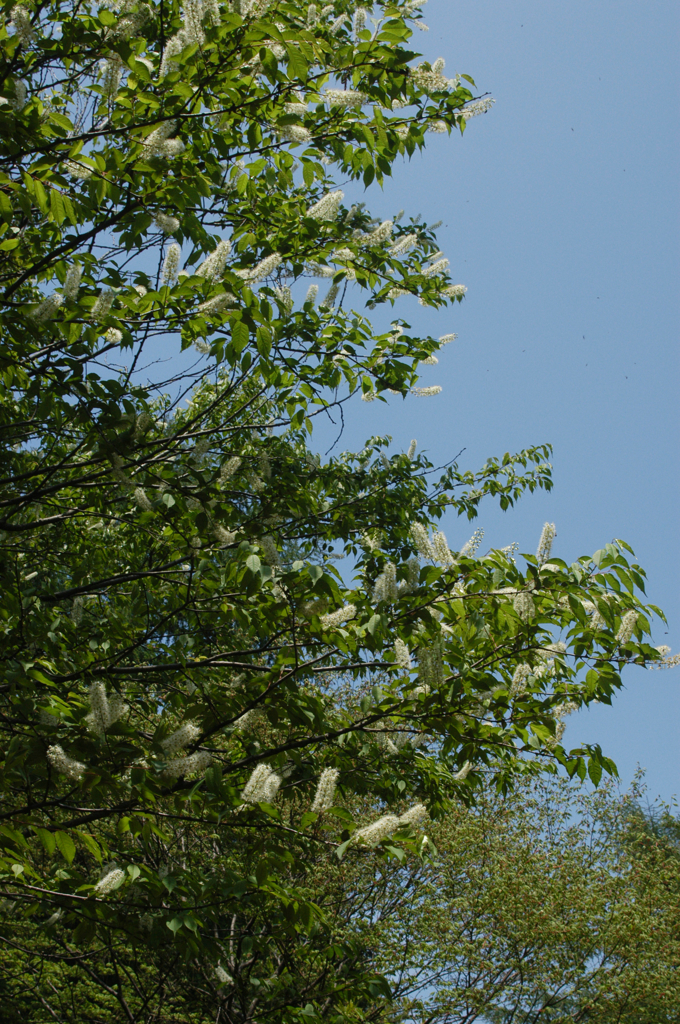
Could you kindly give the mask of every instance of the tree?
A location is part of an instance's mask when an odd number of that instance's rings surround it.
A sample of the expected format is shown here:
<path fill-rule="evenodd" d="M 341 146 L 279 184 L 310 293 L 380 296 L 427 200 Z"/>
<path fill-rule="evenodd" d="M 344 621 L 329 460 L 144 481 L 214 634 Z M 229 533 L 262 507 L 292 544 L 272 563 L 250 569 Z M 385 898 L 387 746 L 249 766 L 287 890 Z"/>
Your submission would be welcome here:
<path fill-rule="evenodd" d="M 5 7 L 0 180 L 3 462 L 0 523 L 3 643 L 1 880 L 12 914 L 49 934 L 63 965 L 103 963 L 92 995 L 99 1012 L 146 1020 L 148 996 L 124 991 L 120 973 L 145 947 L 156 950 L 171 974 L 199 959 L 223 1020 L 291 1019 L 335 1012 L 335 975 L 314 988 L 308 1007 L 254 972 L 241 999 L 223 976 L 231 934 L 257 965 L 270 964 L 275 944 L 316 933 L 321 913 L 296 882 L 320 849 L 339 857 L 362 846 L 422 850 L 418 821 L 440 814 L 454 796 L 469 802 L 484 775 L 506 789 L 517 774 L 555 764 L 595 781 L 612 766 L 598 748 L 563 750 L 563 718 L 574 706 L 611 699 L 626 661 L 658 661 L 642 599 L 643 574 L 620 541 L 570 565 L 549 555 L 554 530 L 547 523 L 537 554 L 519 568 L 510 549 L 477 556 L 479 536 L 454 553 L 433 525 L 449 509 L 472 520 L 486 495 L 508 508 L 524 491 L 551 485 L 547 445 L 490 460 L 475 474 L 450 463 L 441 473 L 416 453 L 386 455 L 387 438 L 322 463 L 307 447 L 315 419 L 357 396 L 381 401 L 387 391 L 427 398 L 416 369 L 450 338 L 419 338 L 402 319 L 384 333 L 343 303 L 363 299 L 369 309 L 411 293 L 435 308 L 462 299 L 428 225 L 373 220 L 362 202 L 347 206 L 336 179 L 380 184 L 395 160 L 423 146 L 427 131 L 452 131 L 489 106 L 469 78 L 446 79 L 443 60 L 418 64 L 408 44 L 418 5 L 382 4 L 370 30 L 366 11 L 339 0 L 332 8 L 246 0 L 152 4 L 123 0 L 116 6 L 49 2 Z M 370 829 L 344 811 L 331 814 L 336 787 L 388 812 Z M 30 1006 L 34 1014 L 76 1014 L 37 990 Z M 315 284 L 302 297 L 301 278 L 327 278 L 331 288 L 317 307 Z M 339 700 L 332 681 L 351 679 L 353 698 Z M 352 558 L 353 582 L 333 564 L 337 556 Z M 165 982 L 153 990 L 158 1013 L 170 998 Z M 354 987 L 362 1000 L 380 980 L 365 978 Z"/>

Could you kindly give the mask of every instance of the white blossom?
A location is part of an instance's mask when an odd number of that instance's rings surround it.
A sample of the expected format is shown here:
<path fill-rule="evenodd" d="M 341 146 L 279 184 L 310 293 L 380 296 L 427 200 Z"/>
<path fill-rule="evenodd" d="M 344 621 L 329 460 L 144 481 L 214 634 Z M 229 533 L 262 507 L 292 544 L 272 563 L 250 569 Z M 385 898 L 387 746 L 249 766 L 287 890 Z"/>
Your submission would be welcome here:
<path fill-rule="evenodd" d="M 94 887 L 94 893 L 99 896 L 106 895 L 120 886 L 125 879 L 125 872 L 118 868 L 114 868 L 107 873 Z"/>
<path fill-rule="evenodd" d="M 108 315 L 114 300 L 114 291 L 110 288 L 106 287 L 101 290 L 93 306 L 91 316 L 95 321 L 104 319 Z"/>
<path fill-rule="evenodd" d="M 88 166 L 75 160 L 67 159 L 64 164 L 66 171 L 71 177 L 82 180 L 87 180 L 93 175 L 93 170 Z"/>
<path fill-rule="evenodd" d="M 220 479 L 225 480 L 231 477 L 237 471 L 241 464 L 242 461 L 239 457 L 235 456 L 228 459 L 222 466 L 220 472 Z"/>
<path fill-rule="evenodd" d="M 158 212 L 155 216 L 154 220 L 156 225 L 165 235 L 170 236 L 176 233 L 179 229 L 180 225 L 180 221 L 177 217 L 166 214 L 162 212 Z"/>
<path fill-rule="evenodd" d="M 373 594 L 373 600 L 376 604 L 382 601 L 393 602 L 399 598 L 396 577 L 396 565 L 391 562 L 387 562 L 383 571 L 377 578 L 374 585 Z"/>
<path fill-rule="evenodd" d="M 420 387 L 415 387 L 410 390 L 412 394 L 418 397 L 429 397 L 437 395 L 442 392 L 442 387 L 438 385 L 432 385 L 434 386 Z"/>
<path fill-rule="evenodd" d="M 134 492 L 135 501 L 141 510 L 145 511 L 153 511 L 153 506 L 142 487 L 137 487 Z"/>
<path fill-rule="evenodd" d="M 220 543 L 223 546 L 228 546 L 235 542 L 237 535 L 237 533 L 233 531 L 228 531 L 219 524 L 214 524 L 213 531 L 215 537 Z"/>
<path fill-rule="evenodd" d="M 171 243 L 168 248 L 161 271 L 161 281 L 163 285 L 173 286 L 176 283 L 179 270 L 179 265 L 181 253 L 181 247 L 176 243 Z"/>
<path fill-rule="evenodd" d="M 339 774 L 339 770 L 334 768 L 325 768 L 321 774 L 311 809 L 315 813 L 321 813 L 333 806 L 333 800 Z"/>
<path fill-rule="evenodd" d="M 36 38 L 36 33 L 31 23 L 29 10 L 24 6 L 20 4 L 14 7 L 11 12 L 11 22 L 22 45 L 26 47 Z"/>
<path fill-rule="evenodd" d="M 388 220 L 381 223 L 376 229 L 369 233 L 365 234 L 361 237 L 360 241 L 363 246 L 373 246 L 381 244 L 390 239 L 393 227 L 393 221 Z"/>
<path fill-rule="evenodd" d="M 412 439 L 407 453 L 407 457 L 411 462 L 415 455 L 416 450 L 417 446 L 417 441 L 414 439 Z"/>
<path fill-rule="evenodd" d="M 358 39 L 360 33 L 365 29 L 368 11 L 365 8 L 359 7 L 355 10 L 354 17 L 354 29 L 355 39 Z"/>
<path fill-rule="evenodd" d="M 58 772 L 65 775 L 73 781 L 80 781 L 85 773 L 86 769 L 85 765 L 67 756 L 60 745 L 51 745 L 47 751 L 47 758 L 54 769 Z"/>
<path fill-rule="evenodd" d="M 278 253 L 275 252 L 261 260 L 255 267 L 237 271 L 237 274 L 249 283 L 255 283 L 266 278 L 278 268 L 283 261 L 283 257 Z"/>
<path fill-rule="evenodd" d="M 408 825 L 414 827 L 418 825 L 428 817 L 428 812 L 426 807 L 423 803 L 418 803 L 398 817 L 400 825 Z"/>
<path fill-rule="evenodd" d="M 442 684 L 444 677 L 444 669 L 441 640 L 437 638 L 428 648 L 422 647 L 418 649 L 418 677 L 422 686 L 430 690 L 438 688 Z"/>
<path fill-rule="evenodd" d="M 320 617 L 322 628 L 327 629 L 333 629 L 352 619 L 356 616 L 356 606 L 352 604 L 347 604 L 334 612 L 322 615 Z"/>
<path fill-rule="evenodd" d="M 216 281 L 222 277 L 224 273 L 227 258 L 231 252 L 231 242 L 227 239 L 222 239 L 218 244 L 211 254 L 199 265 L 195 272 L 196 276 L 200 276 L 212 281 Z"/>
<path fill-rule="evenodd" d="M 538 546 L 536 555 L 539 565 L 543 565 L 550 557 L 553 541 L 556 535 L 556 531 L 555 524 L 546 522 L 543 527 Z"/>
<path fill-rule="evenodd" d="M 216 316 L 222 313 L 224 309 L 234 305 L 238 302 L 236 298 L 231 292 L 224 292 L 202 303 L 197 307 L 197 311 L 205 315 L 212 315 Z"/>
<path fill-rule="evenodd" d="M 214 971 L 215 977 L 217 981 L 220 985 L 233 984 L 233 978 L 222 967 L 218 965 Z"/>
<path fill-rule="evenodd" d="M 427 128 L 428 132 L 439 134 L 443 134 L 448 132 L 449 128 L 445 121 L 441 120 L 437 120 L 430 123 Z"/>
<path fill-rule="evenodd" d="M 434 549 L 430 541 L 427 529 L 421 524 L 416 522 L 411 524 L 411 530 L 410 528 L 411 537 L 418 552 L 425 558 L 434 559 L 435 555 Z"/>
<path fill-rule="evenodd" d="M 347 15 L 342 13 L 331 25 L 329 30 L 332 35 L 337 34 L 347 21 Z"/>
<path fill-rule="evenodd" d="M 434 557 L 437 562 L 444 566 L 451 566 L 455 564 L 448 545 L 447 540 L 443 532 L 439 531 L 434 534 L 432 540 L 432 545 L 434 552 Z"/>
<path fill-rule="evenodd" d="M 106 60 L 101 62 L 102 78 L 102 89 L 106 97 L 110 99 L 115 97 L 120 86 L 122 71 L 122 60 L 118 54 L 109 56 Z"/>
<path fill-rule="evenodd" d="M 115 694 L 108 698 L 104 684 L 99 681 L 94 681 L 89 689 L 90 711 L 85 720 L 90 730 L 100 736 L 128 710 L 119 695 Z"/>
<path fill-rule="evenodd" d="M 535 617 L 536 612 L 534 600 L 529 592 L 520 592 L 514 597 L 513 606 L 519 617 L 522 621 L 526 622 Z"/>
<path fill-rule="evenodd" d="M 472 768 L 472 764 L 470 761 L 466 761 L 462 768 L 456 773 L 453 777 L 455 781 L 461 781 L 465 780 Z"/>
<path fill-rule="evenodd" d="M 277 128 L 277 132 L 281 138 L 287 141 L 300 144 L 308 142 L 311 138 L 311 133 L 309 129 L 299 125 L 284 125 Z"/>
<path fill-rule="evenodd" d="M 319 288 L 318 284 L 311 284 L 308 289 L 306 295 L 305 302 L 309 302 L 314 304 L 318 294 Z"/>
<path fill-rule="evenodd" d="M 457 112 L 467 120 L 471 118 L 487 112 L 495 102 L 495 99 L 491 97 L 485 97 L 473 101 Z"/>
<path fill-rule="evenodd" d="M 332 310 L 339 291 L 339 283 L 333 283 L 323 299 L 319 304 L 319 308 L 322 309 Z"/>
<path fill-rule="evenodd" d="M 339 206 L 344 197 L 344 193 L 341 189 L 326 194 L 314 204 L 307 209 L 306 216 L 315 219 L 323 221 L 329 221 L 335 219 L 337 215 Z"/>
<path fill-rule="evenodd" d="M 410 653 L 408 647 L 402 639 L 396 638 L 394 646 L 395 660 L 395 664 L 406 671 L 410 671 L 412 668 L 412 662 Z"/>
<path fill-rule="evenodd" d="M 384 839 L 392 835 L 399 827 L 399 818 L 393 815 L 385 815 L 374 822 L 356 831 L 353 836 L 354 842 L 361 842 L 370 847 L 374 847 Z"/>
<path fill-rule="evenodd" d="M 622 645 L 629 642 L 637 625 L 638 613 L 634 610 L 630 610 L 623 615 L 620 627 L 616 635 L 616 640 Z"/>
<path fill-rule="evenodd" d="M 260 538 L 258 542 L 265 560 L 270 566 L 276 566 L 280 564 L 279 554 L 272 536 L 268 535 Z"/>
<path fill-rule="evenodd" d="M 413 247 L 417 243 L 418 235 L 414 233 L 410 233 L 402 236 L 395 241 L 388 251 L 391 256 L 395 257 L 403 255 Z"/>
<path fill-rule="evenodd" d="M 145 138 L 140 141 L 145 151 L 146 155 L 151 156 L 160 155 L 167 140 L 177 126 L 176 120 L 168 120 L 162 123 Z"/>
<path fill-rule="evenodd" d="M 169 761 L 162 774 L 174 778 L 180 778 L 187 775 L 203 773 L 212 761 L 212 756 L 210 752 L 206 751 L 198 751 L 190 755 L 174 759 Z"/>
<path fill-rule="evenodd" d="M 31 314 L 31 317 L 38 322 L 43 322 L 53 319 L 64 300 L 64 295 L 54 292 L 45 298 Z"/>
<path fill-rule="evenodd" d="M 28 97 L 28 87 L 24 81 L 17 79 L 14 82 L 14 98 L 10 101 L 11 105 L 15 111 L 20 112 L 26 105 Z"/>
<path fill-rule="evenodd" d="M 189 722 L 184 724 L 177 730 L 165 738 L 161 743 L 165 753 L 171 756 L 182 750 L 200 737 L 201 733 L 201 729 L 194 723 Z"/>
<path fill-rule="evenodd" d="M 484 536 L 484 529 L 478 527 L 468 541 L 464 544 L 459 553 L 460 557 L 466 557 L 473 558 L 482 541 Z"/>
<path fill-rule="evenodd" d="M 447 286 L 442 290 L 441 294 L 450 298 L 461 298 L 467 293 L 467 287 L 461 284 Z"/>
<path fill-rule="evenodd" d="M 255 768 L 241 795 L 242 800 L 251 804 L 262 802 L 272 803 L 275 798 L 282 781 L 281 777 L 273 772 L 269 766 L 262 764 Z"/>
<path fill-rule="evenodd" d="M 453 333 L 447 334 L 442 336 L 438 339 L 440 344 L 443 345 L 448 344 L 457 339 L 457 334 Z"/>
<path fill-rule="evenodd" d="M 433 263 L 423 272 L 425 277 L 433 277 L 442 274 L 449 266 L 449 259 L 443 258 Z"/>
<path fill-rule="evenodd" d="M 82 274 L 82 267 L 78 264 L 72 264 L 67 273 L 63 288 L 63 296 L 66 301 L 74 301 L 77 295 L 81 280 Z"/>
<path fill-rule="evenodd" d="M 509 692 L 510 698 L 522 696 L 526 690 L 529 676 L 533 673 L 530 664 L 522 663 L 516 666 Z"/>

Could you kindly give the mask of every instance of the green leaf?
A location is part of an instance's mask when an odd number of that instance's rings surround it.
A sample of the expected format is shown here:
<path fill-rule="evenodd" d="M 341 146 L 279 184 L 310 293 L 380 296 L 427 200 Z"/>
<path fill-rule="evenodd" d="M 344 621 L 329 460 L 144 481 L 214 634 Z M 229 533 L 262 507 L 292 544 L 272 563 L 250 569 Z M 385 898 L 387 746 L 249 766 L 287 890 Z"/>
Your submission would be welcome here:
<path fill-rule="evenodd" d="M 57 831 L 54 835 L 57 848 L 69 865 L 72 863 L 75 856 L 76 848 L 73 839 L 66 833 L 62 831 Z"/>
<path fill-rule="evenodd" d="M 42 845 L 48 855 L 53 855 L 56 848 L 56 844 L 55 835 L 48 830 L 43 828 L 32 826 L 33 830 L 39 838 Z"/>

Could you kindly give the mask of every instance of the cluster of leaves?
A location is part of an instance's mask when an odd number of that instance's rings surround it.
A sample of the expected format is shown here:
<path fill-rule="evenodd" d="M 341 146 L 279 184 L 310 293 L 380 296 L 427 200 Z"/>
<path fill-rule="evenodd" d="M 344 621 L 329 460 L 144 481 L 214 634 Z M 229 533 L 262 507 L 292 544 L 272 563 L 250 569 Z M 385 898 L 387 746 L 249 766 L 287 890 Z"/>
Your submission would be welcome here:
<path fill-rule="evenodd" d="M 476 473 L 387 450 L 387 438 L 322 463 L 307 447 L 314 419 L 357 395 L 408 394 L 441 341 L 411 335 L 403 322 L 380 334 L 364 314 L 335 305 L 338 287 L 372 307 L 408 291 L 434 307 L 459 299 L 427 225 L 374 221 L 362 205 L 344 206 L 333 173 L 371 185 L 434 130 L 463 129 L 474 94 L 406 48 L 418 10 L 413 4 L 382 4 L 374 32 L 346 0 L 320 11 L 287 4 L 118 3 L 117 8 L 52 1 L 4 10 L 0 114 L 0 349 L 2 446 L 0 479 L 2 888 L 18 916 L 50 933 L 57 921 L 67 960 L 88 943 L 103 942 L 132 976 L 142 947 L 154 949 L 170 973 L 200 955 L 225 1013 L 233 997 L 216 974 L 235 932 L 245 934 L 255 963 L 269 962 L 273 943 L 309 941 L 310 973 L 332 978 L 322 999 L 265 980 L 290 969 L 257 976 L 261 997 L 242 1001 L 231 1020 L 310 1018 L 336 1007 L 335 981 L 369 997 L 375 981 L 360 969 L 327 941 L 321 909 L 299 881 L 314 859 L 361 847 L 355 806 L 309 810 L 322 769 L 337 770 L 340 802 L 356 794 L 371 813 L 424 800 L 435 817 L 455 799 L 470 803 L 485 778 L 506 789 L 516 774 L 555 764 L 595 781 L 612 766 L 597 748 L 564 750 L 559 741 L 563 708 L 611 699 L 626 661 L 654 661 L 641 573 L 620 541 L 571 564 L 528 556 L 523 570 L 508 551 L 451 551 L 440 533 L 434 548 L 422 535 L 448 510 L 472 520 L 487 495 L 507 509 L 525 490 L 551 486 L 546 446 L 490 460 Z M 265 764 L 279 781 L 279 800 L 241 796 L 250 774 Z M 324 302 L 295 301 L 296 282 L 311 275 L 332 282 Z M 381 850 L 424 849 L 416 829 L 399 823 Z M 336 557 L 350 558 L 356 578 L 338 572 Z M 270 924 L 248 931 L 252 913 Z M 122 983 L 104 979 L 116 1000 Z"/>

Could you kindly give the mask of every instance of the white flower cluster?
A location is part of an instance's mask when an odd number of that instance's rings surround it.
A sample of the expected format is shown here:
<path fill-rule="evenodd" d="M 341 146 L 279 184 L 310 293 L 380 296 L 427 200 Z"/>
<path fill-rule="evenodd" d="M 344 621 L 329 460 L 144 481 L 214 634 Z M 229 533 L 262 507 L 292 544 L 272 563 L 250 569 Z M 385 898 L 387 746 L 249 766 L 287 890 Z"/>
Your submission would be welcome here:
<path fill-rule="evenodd" d="M 197 311 L 206 316 L 219 316 L 225 309 L 238 303 L 236 297 L 232 292 L 224 292 L 202 303 L 197 307 Z"/>
<path fill-rule="evenodd" d="M 201 45 L 205 42 L 204 21 L 217 26 L 220 22 L 220 12 L 217 0 L 184 0 L 184 6 L 185 16 L 183 25 L 179 32 L 168 41 L 165 47 L 160 69 L 160 78 L 181 68 L 176 59 L 186 47 L 196 43 Z"/>
<path fill-rule="evenodd" d="M 410 534 L 417 551 L 424 557 L 435 560 L 435 551 L 430 541 L 427 529 L 421 523 L 411 523 Z"/>
<path fill-rule="evenodd" d="M 105 287 L 100 292 L 93 306 L 91 314 L 91 318 L 96 321 L 104 319 L 110 312 L 115 296 L 111 288 Z"/>
<path fill-rule="evenodd" d="M 285 140 L 294 143 L 302 144 L 308 142 L 311 138 L 311 134 L 310 130 L 300 125 L 284 125 L 277 128 L 277 132 L 280 137 Z"/>
<path fill-rule="evenodd" d="M 409 233 L 398 238 L 388 250 L 390 256 L 397 257 L 403 255 L 411 249 L 418 242 L 418 235 L 414 233 Z"/>
<path fill-rule="evenodd" d="M 154 220 L 157 227 L 162 231 L 164 235 L 170 236 L 176 233 L 179 229 L 180 225 L 180 221 L 177 217 L 166 214 L 162 212 L 158 212 L 155 216 Z"/>
<path fill-rule="evenodd" d="M 275 252 L 266 257 L 262 260 L 254 267 L 236 271 L 236 274 L 250 284 L 256 283 L 264 279 L 274 272 L 283 262 L 283 258 L 280 254 Z"/>
<path fill-rule="evenodd" d="M 171 286 L 175 284 L 178 278 L 181 249 L 178 243 L 172 243 L 168 248 L 161 271 L 161 284 Z"/>
<path fill-rule="evenodd" d="M 467 293 L 467 287 L 461 284 L 447 286 L 442 290 L 441 294 L 449 298 L 461 298 Z"/>
<path fill-rule="evenodd" d="M 55 292 L 45 298 L 31 314 L 32 319 L 38 322 L 44 322 L 53 319 L 64 300 L 64 295 Z"/>
<path fill-rule="evenodd" d="M 339 774 L 339 770 L 334 768 L 325 768 L 321 774 L 311 809 L 315 813 L 322 813 L 333 806 L 333 800 Z"/>
<path fill-rule="evenodd" d="M 436 639 L 429 648 L 422 647 L 418 649 L 418 678 L 422 686 L 427 687 L 428 691 L 439 687 L 444 681 L 444 667 L 442 655 L 442 645 L 440 639 Z"/>
<path fill-rule="evenodd" d="M 483 97 L 483 98 L 473 101 L 461 109 L 459 113 L 467 120 L 471 118 L 486 113 L 496 101 L 491 97 Z"/>
<path fill-rule="evenodd" d="M 353 836 L 353 841 L 358 842 L 370 847 L 374 847 L 383 840 L 389 837 L 402 826 L 416 826 L 427 817 L 427 808 L 422 804 L 417 804 L 399 817 L 389 814 L 383 816 L 367 826 L 357 830 Z"/>
<path fill-rule="evenodd" d="M 412 662 L 410 653 L 408 647 L 404 641 L 397 637 L 394 644 L 395 664 L 406 671 L 410 671 L 412 668 Z"/>
<path fill-rule="evenodd" d="M 212 761 L 212 755 L 207 751 L 198 751 L 190 755 L 174 759 L 169 761 L 162 774 L 169 777 L 178 778 L 188 775 L 203 773 Z"/>
<path fill-rule="evenodd" d="M 443 75 L 445 64 L 445 59 L 440 57 L 433 62 L 429 71 L 424 64 L 419 65 L 415 68 L 411 69 L 411 77 L 418 88 L 425 92 L 448 91 L 457 88 L 459 81 L 458 76 L 453 79 L 449 79 Z"/>
<path fill-rule="evenodd" d="M 181 154 L 185 148 L 184 144 L 179 138 L 169 138 L 177 126 L 176 120 L 169 120 L 164 122 L 157 128 L 141 141 L 146 157 L 158 156 L 167 159 L 171 159 Z"/>
<path fill-rule="evenodd" d="M 83 180 L 87 180 L 93 175 L 93 170 L 88 166 L 75 160 L 69 159 L 64 161 L 64 166 L 68 174 L 73 178 Z"/>
<path fill-rule="evenodd" d="M 315 284 L 311 284 L 308 289 L 305 298 L 305 302 L 309 302 L 313 304 L 316 300 L 319 290 L 319 286 Z"/>
<path fill-rule="evenodd" d="M 623 615 L 620 627 L 616 635 L 616 640 L 622 645 L 629 642 L 637 625 L 638 613 L 634 610 L 630 610 Z"/>
<path fill-rule="evenodd" d="M 280 557 L 274 539 L 270 534 L 259 538 L 258 543 L 264 558 L 265 562 L 271 566 L 276 566 L 280 564 Z"/>
<path fill-rule="evenodd" d="M 214 971 L 215 977 L 219 985 L 233 984 L 233 979 L 231 975 L 220 966 L 218 965 Z"/>
<path fill-rule="evenodd" d="M 484 528 L 477 528 L 471 537 L 463 546 L 460 551 L 460 557 L 464 557 L 473 558 L 483 539 L 484 535 Z"/>
<path fill-rule="evenodd" d="M 453 777 L 455 781 L 464 781 L 472 768 L 472 762 L 466 761 L 462 768 L 456 773 Z"/>
<path fill-rule="evenodd" d="M 153 511 L 153 506 L 142 487 L 137 487 L 134 491 L 134 498 L 139 508 L 143 511 Z"/>
<path fill-rule="evenodd" d="M 102 896 L 106 895 L 120 886 L 125 878 L 125 872 L 115 866 L 105 874 L 94 887 L 94 893 L 98 896 Z"/>
<path fill-rule="evenodd" d="M 322 615 L 320 618 L 321 624 L 324 629 L 333 629 L 352 619 L 356 616 L 356 606 L 352 604 L 348 604 L 331 613 Z"/>
<path fill-rule="evenodd" d="M 126 40 L 137 36 L 145 22 L 152 14 L 150 7 L 145 3 L 140 3 L 135 0 L 118 0 L 109 6 L 122 16 L 109 32 L 113 37 Z"/>
<path fill-rule="evenodd" d="M 364 92 L 354 90 L 326 89 L 322 98 L 332 106 L 338 106 L 344 108 L 355 106 L 360 106 L 369 102 L 369 98 Z"/>
<path fill-rule="evenodd" d="M 383 571 L 376 579 L 373 590 L 372 599 L 375 604 L 384 601 L 392 603 L 397 600 L 399 595 L 396 576 L 397 571 L 395 563 L 387 562 Z"/>
<path fill-rule="evenodd" d="M 418 397 L 431 397 L 437 395 L 442 392 L 442 387 L 438 385 L 431 385 L 433 386 L 419 387 L 414 387 L 410 389 L 410 393 Z"/>
<path fill-rule="evenodd" d="M 86 721 L 90 730 L 100 736 L 127 711 L 128 707 L 117 693 L 110 698 L 107 697 L 105 686 L 100 681 L 96 681 L 91 684 L 89 695 L 91 711 L 86 717 Z"/>
<path fill-rule="evenodd" d="M 337 216 L 339 206 L 344 197 L 344 193 L 341 189 L 326 194 L 314 204 L 307 209 L 306 216 L 315 219 L 323 221 L 329 221 L 334 220 Z"/>
<path fill-rule="evenodd" d="M 449 268 L 449 260 L 446 258 L 442 258 L 433 263 L 423 271 L 424 276 L 429 278 L 443 274 Z"/>
<path fill-rule="evenodd" d="M 380 224 L 377 228 L 372 231 L 361 236 L 358 240 L 362 246 L 374 246 L 382 244 L 391 238 L 393 226 L 393 221 L 387 220 Z"/>
<path fill-rule="evenodd" d="M 556 720 L 556 723 L 554 736 L 546 740 L 546 747 L 552 749 L 560 743 L 564 735 L 566 728 L 566 723 L 562 720 L 574 711 L 578 709 L 578 705 L 571 701 L 566 701 L 555 707 L 552 711 L 553 716 Z"/>
<path fill-rule="evenodd" d="M 273 803 L 283 779 L 266 765 L 262 764 L 255 768 L 241 795 L 242 801 L 253 804 L 261 802 Z"/>
<path fill-rule="evenodd" d="M 231 251 L 231 241 L 223 238 L 212 252 L 199 266 L 195 272 L 196 276 L 203 277 L 210 281 L 214 282 L 218 280 L 223 276 L 227 259 Z"/>
<path fill-rule="evenodd" d="M 432 540 L 432 546 L 434 554 L 434 560 L 438 562 L 445 567 L 451 567 L 455 565 L 455 561 L 449 548 L 447 540 L 444 533 L 440 531 L 434 534 Z"/>
<path fill-rule="evenodd" d="M 182 750 L 196 740 L 201 734 L 201 729 L 195 724 L 190 722 L 184 724 L 177 730 L 164 739 L 161 744 L 166 754 L 172 756 Z"/>
<path fill-rule="evenodd" d="M 11 10 L 11 22 L 22 45 L 26 47 L 36 38 L 36 34 L 30 20 L 30 12 L 23 4 L 18 4 Z"/>
<path fill-rule="evenodd" d="M 69 268 L 65 280 L 63 288 L 64 301 L 74 301 L 77 295 L 81 280 L 82 274 L 82 267 L 78 264 L 72 264 Z"/>
<path fill-rule="evenodd" d="M 65 775 L 73 781 L 80 781 L 85 773 L 86 769 L 85 765 L 67 756 L 60 745 L 51 745 L 47 751 L 47 758 L 54 769 L 58 772 Z"/>
<path fill-rule="evenodd" d="M 438 339 L 440 344 L 444 345 L 448 344 L 457 339 L 457 334 L 453 333 L 447 334 L 442 336 Z"/>
<path fill-rule="evenodd" d="M 546 522 L 543 527 L 536 554 L 539 565 L 543 565 L 549 559 L 554 539 L 556 535 L 556 531 L 555 524 Z"/>
<path fill-rule="evenodd" d="M 519 617 L 523 622 L 527 622 L 535 617 L 536 612 L 534 600 L 529 592 L 520 592 L 514 597 L 513 606 Z"/>
<path fill-rule="evenodd" d="M 533 671 L 531 666 L 526 663 L 522 663 L 516 666 L 509 692 L 510 698 L 521 697 L 526 691 L 529 677 Z"/>

